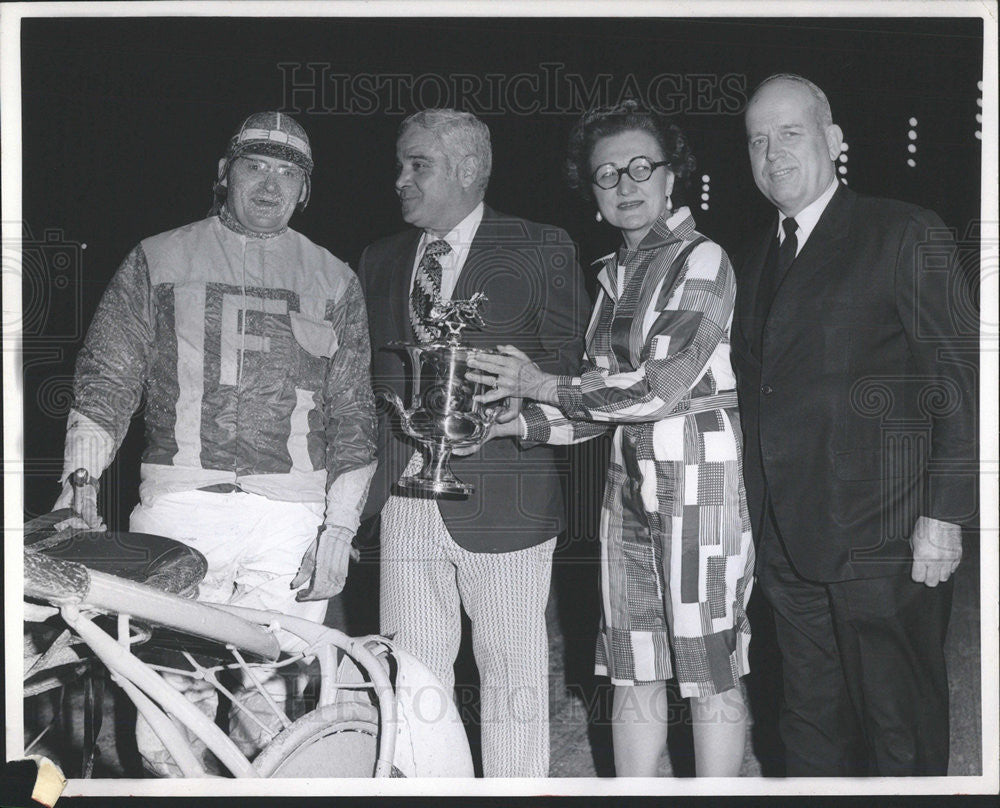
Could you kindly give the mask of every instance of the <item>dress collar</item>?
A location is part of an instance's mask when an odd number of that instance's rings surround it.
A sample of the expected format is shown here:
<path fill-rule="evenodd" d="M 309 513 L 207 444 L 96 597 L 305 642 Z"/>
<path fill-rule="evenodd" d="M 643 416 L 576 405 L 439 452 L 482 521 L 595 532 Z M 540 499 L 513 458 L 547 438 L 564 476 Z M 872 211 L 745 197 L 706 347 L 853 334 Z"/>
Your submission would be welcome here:
<path fill-rule="evenodd" d="M 630 257 L 640 252 L 655 250 L 672 243 L 688 238 L 694 231 L 694 221 L 689 208 L 684 206 L 672 211 L 664 211 L 653 224 L 636 249 L 630 250 L 623 244 L 616 253 L 618 263 L 623 264 Z"/>
<path fill-rule="evenodd" d="M 633 265 L 638 261 L 640 253 L 656 250 L 664 246 L 691 238 L 695 232 L 695 223 L 689 208 L 684 206 L 672 211 L 665 211 L 656 221 L 635 250 L 628 250 L 624 244 L 616 251 L 594 261 L 594 265 L 603 265 L 598 274 L 598 281 L 611 297 L 617 299 L 618 293 L 617 267 L 626 264 L 631 261 Z"/>

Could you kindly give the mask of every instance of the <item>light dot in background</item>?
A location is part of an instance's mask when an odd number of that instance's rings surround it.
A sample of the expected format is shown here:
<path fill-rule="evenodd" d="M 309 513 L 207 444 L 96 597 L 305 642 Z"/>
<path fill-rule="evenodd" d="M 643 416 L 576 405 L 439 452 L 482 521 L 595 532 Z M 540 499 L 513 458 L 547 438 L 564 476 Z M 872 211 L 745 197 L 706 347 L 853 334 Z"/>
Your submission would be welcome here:
<path fill-rule="evenodd" d="M 847 173 L 847 167 L 841 164 L 838 168 L 839 173 L 843 175 Z"/>
<path fill-rule="evenodd" d="M 916 127 L 918 123 L 918 121 L 915 117 L 911 117 L 908 122 L 910 127 Z"/>
<path fill-rule="evenodd" d="M 702 193 L 700 198 L 704 201 L 708 201 L 710 197 L 708 193 Z"/>
<path fill-rule="evenodd" d="M 977 81 L 977 87 L 981 92 L 983 89 L 983 82 L 984 81 L 981 80 Z"/>
<path fill-rule="evenodd" d="M 976 121 L 981 124 L 982 122 L 982 115 L 981 113 L 977 113 L 975 117 L 976 117 Z"/>
<path fill-rule="evenodd" d="M 709 183 L 703 183 L 702 188 L 703 191 L 709 191 L 710 187 Z"/>
<path fill-rule="evenodd" d="M 848 183 L 846 177 L 841 177 L 840 181 L 841 181 L 842 184 L 847 185 Z"/>
<path fill-rule="evenodd" d="M 702 174 L 702 181 L 707 184 L 710 180 L 710 176 L 708 174 L 704 174 L 703 176 Z"/>
<path fill-rule="evenodd" d="M 977 98 L 977 106 L 982 107 L 983 105 L 983 99 L 981 98 Z"/>
<path fill-rule="evenodd" d="M 909 144 L 907 148 L 910 153 L 914 153 L 918 150 L 915 144 Z"/>
<path fill-rule="evenodd" d="M 703 202 L 701 205 L 701 209 L 707 211 L 709 210 L 709 206 L 707 202 Z"/>
<path fill-rule="evenodd" d="M 908 136 L 910 140 L 916 140 L 917 138 L 917 134 L 915 130 L 912 129 L 908 131 Z"/>
<path fill-rule="evenodd" d="M 975 137 L 980 140 L 982 139 L 982 132 L 978 130 L 975 133 Z"/>
<path fill-rule="evenodd" d="M 912 168 L 916 166 L 916 163 L 914 159 L 910 158 L 908 159 L 907 160 L 907 165 Z"/>
<path fill-rule="evenodd" d="M 842 142 L 841 147 L 841 151 L 846 153 L 849 149 L 849 144 L 846 142 Z"/>
<path fill-rule="evenodd" d="M 842 163 L 846 163 L 848 160 L 848 156 L 846 153 L 842 153 L 838 156 L 838 160 Z"/>

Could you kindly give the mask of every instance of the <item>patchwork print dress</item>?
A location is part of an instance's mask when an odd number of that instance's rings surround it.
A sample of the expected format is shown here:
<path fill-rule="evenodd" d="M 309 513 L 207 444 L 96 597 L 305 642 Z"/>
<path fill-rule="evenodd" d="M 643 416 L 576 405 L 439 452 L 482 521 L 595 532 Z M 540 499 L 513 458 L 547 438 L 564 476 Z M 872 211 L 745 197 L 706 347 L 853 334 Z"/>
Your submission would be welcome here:
<path fill-rule="evenodd" d="M 525 437 L 532 442 L 577 443 L 613 429 L 611 462 L 601 511 L 602 630 L 597 642 L 596 671 L 622 685 L 677 678 L 683 696 L 705 696 L 729 690 L 748 669 L 749 624 L 744 610 L 752 587 L 753 547 L 741 469 L 741 437 L 733 372 L 729 356 L 729 336 L 736 282 L 729 259 L 720 247 L 696 232 L 689 209 L 682 208 L 657 221 L 637 249 L 607 256 L 599 278 L 602 288 L 588 329 L 585 363 L 580 376 L 559 378 L 559 407 L 534 404 L 524 409 Z"/>

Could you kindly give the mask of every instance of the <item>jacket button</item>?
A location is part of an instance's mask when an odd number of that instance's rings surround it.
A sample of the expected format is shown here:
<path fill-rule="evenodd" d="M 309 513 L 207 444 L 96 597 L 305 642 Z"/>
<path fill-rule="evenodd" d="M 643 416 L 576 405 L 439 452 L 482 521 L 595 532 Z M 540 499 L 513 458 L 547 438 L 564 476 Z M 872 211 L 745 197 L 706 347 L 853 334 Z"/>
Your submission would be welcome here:
<path fill-rule="evenodd" d="M 765 396 L 770 396 L 773 392 L 773 388 L 768 384 L 763 384 L 760 389 L 762 394 Z"/>

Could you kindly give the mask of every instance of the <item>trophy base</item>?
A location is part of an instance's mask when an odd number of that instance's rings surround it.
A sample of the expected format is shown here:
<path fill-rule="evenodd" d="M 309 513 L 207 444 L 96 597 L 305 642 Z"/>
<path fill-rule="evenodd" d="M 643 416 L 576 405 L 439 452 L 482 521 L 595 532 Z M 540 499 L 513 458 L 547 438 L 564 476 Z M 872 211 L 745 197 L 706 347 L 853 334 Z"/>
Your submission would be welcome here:
<path fill-rule="evenodd" d="M 448 479 L 436 479 L 413 476 L 411 477 L 403 477 L 398 480 L 398 485 L 404 489 L 434 495 L 469 495 L 475 490 L 473 485 L 463 483 L 456 478 Z"/>

